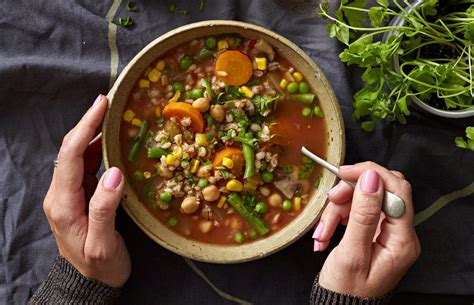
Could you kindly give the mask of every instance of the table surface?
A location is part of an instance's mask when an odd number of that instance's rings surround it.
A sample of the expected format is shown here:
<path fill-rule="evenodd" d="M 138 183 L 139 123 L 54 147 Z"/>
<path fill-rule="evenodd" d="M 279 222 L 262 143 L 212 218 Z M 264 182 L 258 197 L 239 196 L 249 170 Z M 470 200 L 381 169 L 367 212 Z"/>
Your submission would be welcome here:
<path fill-rule="evenodd" d="M 52 176 L 52 165 L 64 134 L 74 126 L 99 93 L 106 93 L 110 84 L 131 58 L 150 41 L 169 30 L 192 22 L 211 19 L 233 19 L 258 24 L 283 35 L 296 43 L 322 68 L 335 89 L 346 124 L 347 148 L 346 164 L 367 160 L 373 160 L 389 168 L 403 172 L 412 184 L 416 216 L 416 229 L 422 245 L 422 255 L 401 283 L 401 292 L 465 294 L 474 294 L 474 221 L 474 153 L 454 147 L 454 137 L 463 134 L 466 126 L 474 124 L 473 119 L 449 120 L 414 111 L 406 126 L 395 124 L 380 124 L 372 134 L 364 133 L 352 119 L 352 95 L 360 86 L 360 71 L 347 67 L 337 59 L 342 46 L 326 36 L 326 22 L 314 16 L 318 0 L 276 0 L 258 1 L 208 0 L 202 13 L 197 10 L 200 1 L 175 1 L 178 7 L 192 10 L 189 15 L 169 14 L 167 10 L 168 1 L 137 1 L 141 12 L 132 14 L 126 11 L 124 0 L 95 1 L 71 0 L 3 1 L 0 17 L 0 215 L 0 259 L 0 304 L 23 304 L 45 277 L 57 253 L 55 243 L 42 210 L 42 202 Z M 235 265 L 216 265 L 189 261 L 162 248 L 146 237 L 121 209 L 118 213 L 118 229 L 125 239 L 133 260 L 133 272 L 119 303 L 126 304 L 232 304 L 231 300 L 259 304 L 307 304 L 312 281 L 325 259 L 326 253 L 313 253 L 310 233 L 279 253 L 258 261 Z M 131 14 L 136 25 L 127 29 L 109 22 Z"/>

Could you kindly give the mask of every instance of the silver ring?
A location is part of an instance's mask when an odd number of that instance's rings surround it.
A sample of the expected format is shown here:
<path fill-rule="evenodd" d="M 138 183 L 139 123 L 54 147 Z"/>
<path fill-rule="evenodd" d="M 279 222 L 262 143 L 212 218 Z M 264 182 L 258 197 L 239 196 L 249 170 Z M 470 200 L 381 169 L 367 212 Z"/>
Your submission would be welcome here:
<path fill-rule="evenodd" d="M 58 159 L 56 158 L 53 162 L 54 167 L 55 169 L 58 165 Z"/>

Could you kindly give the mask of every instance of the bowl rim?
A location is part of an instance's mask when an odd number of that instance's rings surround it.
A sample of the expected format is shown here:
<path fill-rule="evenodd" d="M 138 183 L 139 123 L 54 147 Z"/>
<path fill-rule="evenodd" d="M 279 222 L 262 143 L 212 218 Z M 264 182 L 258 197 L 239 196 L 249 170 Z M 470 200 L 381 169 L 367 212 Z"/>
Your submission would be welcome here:
<path fill-rule="evenodd" d="M 465 109 L 459 110 L 445 110 L 439 109 L 428 104 L 424 102 L 416 96 L 410 96 L 410 98 L 415 104 L 419 108 L 426 112 L 437 116 L 449 118 L 464 118 L 474 116 L 474 106 Z M 390 21 L 389 25 L 401 26 L 405 24 L 406 20 L 400 17 L 401 16 L 396 16 Z M 400 64 L 399 55 L 397 54 L 393 56 L 392 63 L 397 73 L 400 73 Z M 397 31 L 393 31 L 384 34 L 382 40 L 385 42 L 391 35 L 400 33 Z M 413 9 L 424 3 L 424 0 L 416 0 L 412 5 Z M 406 7 L 407 12 L 411 13 L 412 9 L 411 7 Z"/>
<path fill-rule="evenodd" d="M 216 27 L 224 26 L 258 33 L 276 40 L 290 49 L 298 55 L 311 70 L 315 78 L 319 79 L 324 86 L 324 90 L 329 94 L 331 109 L 337 125 L 341 129 L 336 131 L 338 136 L 338 143 L 334 165 L 338 166 L 344 162 L 346 144 L 344 123 L 342 113 L 336 96 L 332 87 L 322 71 L 316 63 L 294 43 L 281 35 L 257 25 L 238 21 L 226 20 L 206 20 L 182 26 L 165 33 L 149 43 L 139 52 L 134 56 L 121 72 L 108 94 L 109 103 L 102 130 L 103 139 L 102 143 L 104 164 L 107 169 L 111 167 L 108 152 L 108 135 L 107 128 L 114 98 L 121 84 L 125 80 L 129 71 L 142 56 L 146 54 L 158 44 L 176 35 L 185 33 L 189 31 L 211 26 Z M 294 236 L 282 238 L 279 233 L 284 232 L 284 228 L 268 237 L 253 242 L 246 245 L 255 245 L 273 238 L 279 242 L 276 246 L 272 246 L 264 251 L 252 251 L 251 256 L 243 250 L 238 253 L 245 245 L 218 245 L 201 242 L 187 238 L 175 233 L 179 238 L 183 238 L 197 248 L 205 247 L 209 249 L 232 249 L 223 251 L 228 251 L 233 254 L 225 257 L 219 257 L 215 255 L 202 255 L 198 249 L 193 248 L 196 252 L 184 250 L 177 247 L 169 241 L 162 239 L 143 223 L 136 219 L 127 203 L 127 199 L 122 200 L 121 205 L 133 221 L 139 226 L 142 231 L 158 244 L 175 253 L 188 258 L 205 262 L 226 264 L 246 262 L 259 259 L 272 254 L 288 246 L 296 241 L 313 227 L 319 218 L 328 201 L 317 190 L 308 204 L 316 205 L 316 200 L 320 206 L 313 220 L 303 227 L 298 227 Z M 336 177 L 328 173 L 324 173 L 329 176 L 327 185 L 334 185 Z M 298 217 L 302 216 L 308 209 L 308 206 Z M 125 186 L 129 186 L 128 180 Z M 166 226 L 158 220 L 162 226 Z M 296 219 L 289 223 L 294 223 Z"/>

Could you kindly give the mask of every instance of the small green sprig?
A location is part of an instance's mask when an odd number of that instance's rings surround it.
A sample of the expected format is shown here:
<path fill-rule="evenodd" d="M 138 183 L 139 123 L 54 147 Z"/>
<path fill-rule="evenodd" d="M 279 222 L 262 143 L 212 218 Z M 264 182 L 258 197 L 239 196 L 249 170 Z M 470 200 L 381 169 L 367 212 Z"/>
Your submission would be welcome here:
<path fill-rule="evenodd" d="M 474 127 L 470 126 L 472 127 L 467 127 L 465 131 L 466 133 L 466 139 L 465 139 L 462 137 L 457 137 L 455 138 L 455 142 L 456 146 L 465 149 L 470 150 L 474 152 Z"/>

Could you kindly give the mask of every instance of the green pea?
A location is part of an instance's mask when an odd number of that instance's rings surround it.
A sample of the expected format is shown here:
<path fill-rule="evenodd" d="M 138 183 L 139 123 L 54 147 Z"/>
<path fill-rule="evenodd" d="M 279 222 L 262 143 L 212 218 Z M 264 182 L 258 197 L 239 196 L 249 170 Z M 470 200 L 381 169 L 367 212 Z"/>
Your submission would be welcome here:
<path fill-rule="evenodd" d="M 197 89 L 193 89 L 190 93 L 189 97 L 193 99 L 197 99 L 201 97 L 203 97 L 204 90 L 200 88 L 195 88 Z"/>
<path fill-rule="evenodd" d="M 144 180 L 144 176 L 142 172 L 140 171 L 135 171 L 133 175 L 134 179 L 137 181 L 142 181 Z"/>
<path fill-rule="evenodd" d="M 241 232 L 236 232 L 234 235 L 234 240 L 236 243 L 240 243 L 244 242 L 245 237 L 244 236 Z"/>
<path fill-rule="evenodd" d="M 185 55 L 187 56 L 182 57 L 179 62 L 180 68 L 184 70 L 188 69 L 192 64 L 192 60 L 189 56 Z"/>
<path fill-rule="evenodd" d="M 311 116 L 312 112 L 311 108 L 306 107 L 304 108 L 303 108 L 302 112 L 303 116 L 307 117 Z"/>
<path fill-rule="evenodd" d="M 322 111 L 319 106 L 315 106 L 313 110 L 314 114 L 318 117 L 323 117 L 323 115 Z"/>
<path fill-rule="evenodd" d="M 288 211 L 290 211 L 292 208 L 292 202 L 289 200 L 284 200 L 282 204 L 282 206 L 283 210 Z"/>
<path fill-rule="evenodd" d="M 177 82 L 173 84 L 173 89 L 175 92 L 179 91 L 183 92 L 181 91 L 184 91 L 185 87 L 184 83 L 180 82 Z"/>
<path fill-rule="evenodd" d="M 272 173 L 266 171 L 261 174 L 261 178 L 264 183 L 269 183 L 273 182 L 273 180 L 274 178 Z"/>
<path fill-rule="evenodd" d="M 255 212 L 259 214 L 262 214 L 266 213 L 268 209 L 267 205 L 263 202 L 257 202 L 256 206 L 255 207 Z"/>
<path fill-rule="evenodd" d="M 172 194 L 169 192 L 164 192 L 160 194 L 160 200 L 164 202 L 170 202 L 172 198 Z"/>
<path fill-rule="evenodd" d="M 205 40 L 205 44 L 207 48 L 212 49 L 214 49 L 216 47 L 217 41 L 216 43 L 216 38 L 212 36 L 209 37 Z"/>
<path fill-rule="evenodd" d="M 176 226 L 178 222 L 177 218 L 173 217 L 171 217 L 170 219 L 169 217 L 168 224 L 168 225 L 172 227 Z"/>
<path fill-rule="evenodd" d="M 268 165 L 269 164 L 265 161 L 261 161 L 260 163 L 261 165 L 260 170 L 265 171 L 267 169 Z"/>
<path fill-rule="evenodd" d="M 298 89 L 300 93 L 305 93 L 309 92 L 309 87 L 308 83 L 307 83 L 303 81 L 298 84 Z"/>
<path fill-rule="evenodd" d="M 257 232 L 254 230 L 253 230 L 249 232 L 248 235 L 251 239 L 253 239 L 257 238 Z"/>
<path fill-rule="evenodd" d="M 296 82 L 292 82 L 287 85 L 287 91 L 290 93 L 294 93 L 298 91 L 298 84 Z"/>
<path fill-rule="evenodd" d="M 201 188 L 205 188 L 208 184 L 208 180 L 204 178 L 200 178 L 198 182 L 198 186 Z"/>

